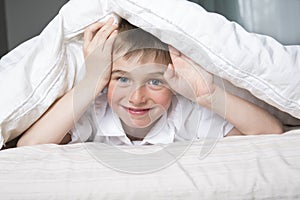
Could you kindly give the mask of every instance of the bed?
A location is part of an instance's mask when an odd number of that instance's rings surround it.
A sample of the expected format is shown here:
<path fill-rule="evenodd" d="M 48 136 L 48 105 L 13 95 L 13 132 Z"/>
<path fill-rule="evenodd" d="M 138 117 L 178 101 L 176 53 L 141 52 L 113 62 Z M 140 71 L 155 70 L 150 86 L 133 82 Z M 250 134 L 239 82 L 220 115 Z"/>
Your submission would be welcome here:
<path fill-rule="evenodd" d="M 114 149 L 100 143 L 90 143 L 66 145 L 54 145 L 50 144 L 10 149 L 0 151 L 0 173 L 1 199 L 118 199 L 240 199 L 300 199 L 300 130 L 295 130 L 282 135 L 244 136 L 235 136 L 222 139 L 218 141 L 213 149 L 206 154 L 201 154 L 203 146 L 203 141 L 195 141 L 191 146 L 184 143 L 173 143 L 168 150 L 160 152 L 159 158 L 170 162 L 161 162 L 161 165 L 152 165 L 159 162 L 152 157 L 152 161 L 148 156 L 132 159 L 125 158 L 126 164 L 122 165 L 124 159 L 116 154 Z M 135 154 L 151 152 L 161 150 L 161 146 L 152 146 L 130 147 L 120 146 L 116 148 Z M 184 154 L 177 156 L 177 150 L 182 151 L 183 145 L 185 150 Z"/>
<path fill-rule="evenodd" d="M 281 135 L 239 136 L 228 137 L 217 140 L 206 139 L 189 142 L 180 142 L 165 146 L 156 145 L 139 147 L 109 146 L 98 143 L 86 143 L 62 145 L 49 144 L 18 148 L 7 149 L 0 151 L 1 181 L 1 199 L 134 199 L 142 198 L 157 199 L 299 199 L 300 175 L 300 93 L 299 89 L 300 79 L 295 75 L 300 74 L 300 46 L 285 46 L 270 37 L 247 32 L 242 27 L 218 14 L 207 12 L 197 4 L 181 0 L 152 0 L 91 0 L 87 1 L 71 0 L 61 8 L 58 14 L 39 35 L 25 42 L 0 59 L 0 90 L 2 95 L 0 103 L 0 138 L 1 146 L 18 137 L 48 109 L 54 101 L 68 91 L 81 79 L 85 71 L 82 52 L 82 34 L 85 27 L 108 16 L 121 17 L 151 33 L 181 51 L 214 75 L 218 84 L 230 91 L 266 109 L 281 120 L 285 126 L 285 133 Z"/>

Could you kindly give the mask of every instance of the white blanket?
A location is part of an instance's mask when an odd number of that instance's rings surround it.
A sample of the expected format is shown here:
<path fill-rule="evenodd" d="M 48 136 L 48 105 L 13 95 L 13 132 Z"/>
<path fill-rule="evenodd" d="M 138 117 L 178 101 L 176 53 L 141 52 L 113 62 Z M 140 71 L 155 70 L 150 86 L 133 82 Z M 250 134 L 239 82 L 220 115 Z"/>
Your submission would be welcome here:
<path fill-rule="evenodd" d="M 235 23 L 230 22 L 220 15 L 206 12 L 203 8 L 196 4 L 182 0 L 98 0 L 70 0 L 61 10 L 57 16 L 53 19 L 40 35 L 24 43 L 2 58 L 0 62 L 0 91 L 1 95 L 0 108 L 0 143 L 6 142 L 18 136 L 40 117 L 55 100 L 74 86 L 84 73 L 84 68 L 82 50 L 82 33 L 86 26 L 105 17 L 109 13 L 115 13 L 155 35 L 165 42 L 172 45 L 214 74 L 229 81 L 238 87 L 246 89 L 255 96 L 283 111 L 300 119 L 300 80 L 298 76 L 300 72 L 300 46 L 284 46 L 270 37 L 249 33 Z"/>
<path fill-rule="evenodd" d="M 248 136 L 236 136 L 221 139 L 210 153 L 200 156 L 204 141 L 197 141 L 187 148 L 186 143 L 175 143 L 164 149 L 157 145 L 152 146 L 119 146 L 119 151 L 128 152 L 132 155 L 131 159 L 125 159 L 115 154 L 116 150 L 100 143 L 84 143 L 61 146 L 57 145 L 43 145 L 4 150 L 0 152 L 0 199 L 40 200 L 45 199 L 103 199 L 107 200 L 114 199 L 151 199 L 155 200 L 164 199 L 250 199 L 300 199 L 300 131 L 298 130 L 282 135 Z M 153 157 L 149 160 L 150 156 L 149 152 L 157 152 L 161 151 L 159 157 Z M 178 151 L 182 151 L 182 147 L 186 148 L 186 152 L 182 156 L 175 157 Z M 155 165 L 161 161 L 161 166 Z M 169 160 L 163 164 L 162 160 Z"/>

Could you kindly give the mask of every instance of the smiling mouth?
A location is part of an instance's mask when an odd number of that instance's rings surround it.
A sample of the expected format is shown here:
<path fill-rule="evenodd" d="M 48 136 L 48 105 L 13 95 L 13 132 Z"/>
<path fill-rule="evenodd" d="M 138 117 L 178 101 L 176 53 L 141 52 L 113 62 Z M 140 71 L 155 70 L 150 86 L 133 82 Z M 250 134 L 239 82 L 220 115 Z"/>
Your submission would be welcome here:
<path fill-rule="evenodd" d="M 149 112 L 151 109 L 149 108 L 144 109 L 140 108 L 132 108 L 124 107 L 127 111 L 129 113 L 133 115 L 143 115 Z"/>

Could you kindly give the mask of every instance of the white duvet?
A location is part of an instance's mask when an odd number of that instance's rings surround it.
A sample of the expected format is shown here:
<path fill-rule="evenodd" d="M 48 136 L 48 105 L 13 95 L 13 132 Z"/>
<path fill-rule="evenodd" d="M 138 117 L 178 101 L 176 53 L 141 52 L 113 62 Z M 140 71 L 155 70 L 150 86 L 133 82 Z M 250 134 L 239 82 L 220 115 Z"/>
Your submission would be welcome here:
<path fill-rule="evenodd" d="M 275 40 L 266 36 L 249 33 L 235 23 L 230 22 L 220 15 L 206 12 L 203 8 L 196 4 L 182 0 L 90 0 L 86 1 L 76 0 L 71 0 L 63 7 L 59 13 L 49 24 L 40 35 L 24 43 L 3 57 L 0 62 L 0 90 L 1 94 L 0 109 L 0 122 L 1 142 L 5 142 L 18 136 L 43 114 L 48 107 L 59 97 L 75 85 L 84 73 L 84 68 L 82 50 L 82 33 L 85 27 L 92 23 L 101 19 L 110 13 L 115 13 L 136 25 L 150 32 L 165 42 L 172 45 L 217 76 L 229 81 L 236 86 L 246 89 L 255 96 L 273 106 L 295 117 L 300 119 L 300 80 L 298 76 L 300 72 L 300 46 L 283 46 Z"/>

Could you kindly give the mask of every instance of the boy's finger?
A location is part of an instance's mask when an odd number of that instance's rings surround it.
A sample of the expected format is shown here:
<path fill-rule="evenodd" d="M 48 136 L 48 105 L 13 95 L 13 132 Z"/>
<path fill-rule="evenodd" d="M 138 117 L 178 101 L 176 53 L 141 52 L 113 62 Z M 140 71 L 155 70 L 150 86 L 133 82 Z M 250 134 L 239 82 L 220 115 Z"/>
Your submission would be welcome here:
<path fill-rule="evenodd" d="M 97 31 L 105 24 L 102 22 L 97 22 L 95 23 L 94 23 L 87 27 L 84 32 L 83 44 L 83 48 L 86 49 L 87 49 L 89 45 L 93 39 L 96 32 Z"/>
<path fill-rule="evenodd" d="M 180 56 L 181 54 L 178 50 L 173 47 L 174 46 L 169 45 L 168 48 L 169 46 L 169 51 L 171 55 L 172 56 L 177 57 L 175 56 Z"/>
<path fill-rule="evenodd" d="M 110 51 L 112 47 L 113 43 L 116 38 L 118 34 L 118 30 L 114 30 L 110 35 L 108 39 L 105 44 L 105 49 L 103 50 L 107 50 L 108 49 Z"/>
<path fill-rule="evenodd" d="M 165 70 L 163 77 L 164 75 L 164 77 L 167 82 L 175 76 L 174 68 L 172 64 L 169 64 L 166 71 Z"/>
<path fill-rule="evenodd" d="M 84 40 L 87 41 L 91 41 L 94 35 L 104 24 L 103 22 L 97 22 L 95 23 L 94 23 L 90 25 L 85 29 L 84 34 Z"/>
<path fill-rule="evenodd" d="M 97 43 L 102 42 L 100 41 L 104 42 L 112 33 L 112 32 L 118 28 L 118 25 L 117 24 L 113 24 L 114 20 L 113 18 L 110 18 L 105 24 L 104 26 L 100 28 L 98 32 L 96 33 L 95 37 L 95 41 L 97 41 Z"/>
<path fill-rule="evenodd" d="M 112 16 L 111 18 L 107 19 L 109 20 L 105 22 L 97 22 L 90 25 L 85 29 L 84 34 L 84 43 L 87 44 L 91 42 L 95 36 L 97 32 L 107 24 L 110 23 L 110 24 L 113 23 L 114 20 Z"/>
<path fill-rule="evenodd" d="M 168 85 L 168 88 L 174 93 L 176 93 L 175 89 L 176 89 L 178 83 L 178 79 L 177 81 L 175 74 L 174 67 L 172 64 L 169 64 L 167 69 L 164 73 L 163 76 Z"/>
<path fill-rule="evenodd" d="M 173 61 L 177 62 L 174 60 L 179 59 L 179 60 L 181 59 L 189 62 L 191 60 L 179 51 L 170 45 L 169 46 L 169 50 L 172 61 Z"/>
<path fill-rule="evenodd" d="M 118 34 L 118 30 L 115 29 L 115 31 L 114 29 L 108 38 L 108 40 L 112 43 L 117 36 Z"/>

